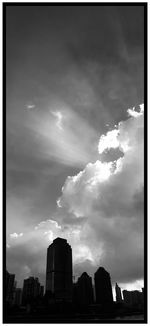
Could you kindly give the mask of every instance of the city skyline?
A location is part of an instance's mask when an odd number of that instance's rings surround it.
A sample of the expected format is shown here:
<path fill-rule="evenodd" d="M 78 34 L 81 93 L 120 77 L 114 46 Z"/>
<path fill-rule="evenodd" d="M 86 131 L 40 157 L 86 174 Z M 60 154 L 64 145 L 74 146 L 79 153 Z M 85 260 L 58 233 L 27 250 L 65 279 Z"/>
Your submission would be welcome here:
<path fill-rule="evenodd" d="M 123 290 L 123 300 L 121 297 L 121 290 L 117 284 L 115 288 L 117 301 L 113 300 L 111 278 L 110 273 L 101 266 L 94 272 L 94 285 L 92 285 L 92 278 L 84 271 L 75 283 L 73 282 L 72 267 L 72 250 L 66 239 L 57 237 L 47 249 L 46 276 L 46 281 L 45 292 L 37 277 L 30 277 L 24 280 L 23 288 L 17 288 L 17 283 L 15 280 L 15 275 L 11 274 L 7 271 L 5 275 L 6 287 L 4 287 L 4 315 L 5 321 L 30 322 L 43 320 L 43 322 L 62 321 L 74 321 L 77 323 L 81 320 L 95 322 L 95 319 L 101 323 L 103 319 L 111 321 L 118 319 L 138 319 L 143 320 L 145 315 L 144 300 L 145 302 L 144 287 L 141 292 L 136 290 L 132 291 Z"/>
<path fill-rule="evenodd" d="M 6 14 L 6 87 L 7 91 L 6 124 L 6 169 L 6 225 L 7 241 L 6 256 L 8 272 L 15 275 L 21 288 L 23 279 L 35 274 L 45 286 L 46 261 L 45 252 L 55 238 L 65 238 L 71 247 L 73 252 L 73 275 L 78 278 L 84 271 L 93 277 L 98 267 L 102 266 L 111 273 L 113 289 L 116 281 L 122 289 L 141 289 L 144 285 L 144 143 L 144 18 L 144 5 L 64 5 L 10 5 L 5 6 Z"/>
<path fill-rule="evenodd" d="M 57 299 L 57 295 L 56 293 L 58 290 L 58 298 L 59 296 L 59 289 L 60 287 L 63 294 L 64 289 L 61 285 L 65 282 L 70 287 L 69 283 L 69 279 L 67 270 L 69 266 L 69 271 L 71 277 L 71 281 L 72 285 L 79 286 L 77 285 L 84 287 L 84 281 L 87 287 L 91 281 L 92 290 L 93 294 L 90 294 L 91 290 L 88 291 L 90 296 L 93 296 L 93 302 L 97 302 L 96 287 L 97 287 L 96 283 L 102 282 L 102 288 L 97 290 L 100 294 L 100 296 L 103 296 L 103 292 L 105 292 L 105 277 L 106 279 L 106 288 L 111 286 L 112 296 L 112 300 L 117 302 L 121 302 L 125 299 L 122 298 L 123 292 L 130 293 L 125 289 L 121 289 L 116 282 L 114 287 L 111 283 L 111 279 L 110 274 L 106 271 L 104 267 L 100 266 L 95 271 L 92 278 L 86 271 L 79 275 L 73 275 L 72 256 L 72 247 L 68 244 L 66 239 L 60 238 L 59 237 L 54 239 L 47 249 L 46 269 L 45 280 L 44 285 L 40 284 L 38 279 L 35 275 L 31 275 L 23 280 L 22 292 L 23 294 L 25 284 L 32 283 L 29 281 L 33 281 L 39 284 L 43 289 L 43 295 L 50 292 L 55 295 L 55 299 Z M 17 280 L 15 280 L 15 274 L 11 274 L 6 270 L 6 288 L 7 286 L 7 279 L 8 279 L 7 275 L 10 275 L 10 286 L 14 292 L 15 287 L 18 291 L 22 288 L 18 288 Z M 57 275 L 57 272 L 65 273 L 64 279 L 59 277 L 52 275 L 55 274 L 55 269 Z M 65 250 L 68 245 L 67 252 L 69 248 L 69 254 L 68 259 L 65 253 L 64 248 Z M 72 298 L 73 292 L 74 290 L 70 288 L 71 292 L 69 293 L 71 294 L 70 298 Z M 142 293 L 144 288 L 140 288 L 140 293 Z M 132 289 L 131 292 L 136 292 L 136 289 Z M 65 301 L 67 299 L 66 294 L 64 297 Z M 36 291 L 39 291 L 37 287 L 36 285 Z M 62 293 L 60 296 L 63 299 Z M 11 301 L 12 299 L 12 292 L 11 294 Z M 33 291 L 32 287 L 30 291 Z M 83 297 L 80 294 L 79 297 Z M 97 281 L 95 280 L 97 276 Z M 55 283 L 57 284 L 55 288 Z"/>

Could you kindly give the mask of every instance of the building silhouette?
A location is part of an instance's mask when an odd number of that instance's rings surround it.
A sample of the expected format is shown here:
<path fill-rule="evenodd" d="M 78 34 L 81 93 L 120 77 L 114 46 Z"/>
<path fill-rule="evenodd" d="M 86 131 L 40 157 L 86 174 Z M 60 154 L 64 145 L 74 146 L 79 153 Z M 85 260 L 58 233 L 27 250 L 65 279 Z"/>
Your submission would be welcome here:
<path fill-rule="evenodd" d="M 29 278 L 24 280 L 23 288 L 22 299 L 22 304 L 25 304 L 30 302 L 34 299 L 40 296 L 41 294 L 41 286 L 39 281 L 38 278 L 30 277 Z"/>
<path fill-rule="evenodd" d="M 47 257 L 46 278 L 46 290 L 47 294 L 48 292 L 52 294 L 55 299 L 55 300 L 70 301 L 72 300 L 72 250 L 70 245 L 68 244 L 66 239 L 58 238 L 57 237 L 49 247 L 48 246 L 47 253 Z"/>
<path fill-rule="evenodd" d="M 142 288 L 142 306 L 144 309 L 144 288 Z"/>
<path fill-rule="evenodd" d="M 76 284 L 76 299 L 79 304 L 83 304 L 85 305 L 92 304 L 94 299 L 93 294 L 92 279 L 85 271 L 78 279 L 78 280 Z"/>
<path fill-rule="evenodd" d="M 14 301 L 14 305 L 20 306 L 22 302 L 22 289 L 20 288 L 16 288 L 15 290 Z"/>
<path fill-rule="evenodd" d="M 6 272 L 6 301 L 10 303 L 8 304 L 13 304 L 14 299 L 15 285 L 15 274 L 10 274 L 7 270 Z"/>
<path fill-rule="evenodd" d="M 122 298 L 121 289 L 118 285 L 117 282 L 115 286 L 116 298 L 116 302 L 122 302 Z"/>
<path fill-rule="evenodd" d="M 96 303 L 99 304 L 110 304 L 113 302 L 113 298 L 111 282 L 110 275 L 103 267 L 99 267 L 95 274 L 94 275 L 95 285 Z"/>
<path fill-rule="evenodd" d="M 123 295 L 124 301 L 127 305 L 132 306 L 139 306 L 141 305 L 142 307 L 143 303 L 143 293 L 137 290 L 131 291 L 123 290 Z"/>
<path fill-rule="evenodd" d="M 131 291 L 123 290 L 123 296 L 124 302 L 128 305 L 132 305 L 132 298 Z"/>
<path fill-rule="evenodd" d="M 40 295 L 39 293 L 40 297 L 42 297 L 44 296 L 44 286 L 41 285 L 40 288 Z"/>

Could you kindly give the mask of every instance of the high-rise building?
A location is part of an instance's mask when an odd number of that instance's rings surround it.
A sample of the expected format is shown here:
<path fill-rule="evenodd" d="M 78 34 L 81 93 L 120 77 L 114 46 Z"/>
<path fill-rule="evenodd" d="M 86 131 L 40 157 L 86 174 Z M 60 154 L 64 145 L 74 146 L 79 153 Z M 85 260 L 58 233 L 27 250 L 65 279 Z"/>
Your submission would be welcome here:
<path fill-rule="evenodd" d="M 28 302 L 29 302 L 35 298 L 39 296 L 40 296 L 41 286 L 39 281 L 38 278 L 30 277 L 29 278 L 24 280 L 23 289 L 22 299 L 22 303 L 25 304 Z"/>
<path fill-rule="evenodd" d="M 122 298 L 121 289 L 118 285 L 117 282 L 115 286 L 116 296 L 116 301 L 118 302 L 122 302 Z"/>
<path fill-rule="evenodd" d="M 57 237 L 49 247 L 48 246 L 47 253 L 47 258 L 46 279 L 46 292 L 51 292 L 54 296 L 56 300 L 71 301 L 72 299 L 72 250 L 70 245 L 68 244 L 66 239 L 58 238 Z"/>
<path fill-rule="evenodd" d="M 6 301 L 10 303 L 11 304 L 13 304 L 14 299 L 15 285 L 15 274 L 10 274 L 7 270 L 6 272 Z"/>
<path fill-rule="evenodd" d="M 78 278 L 77 285 L 77 299 L 78 303 L 83 304 L 92 304 L 93 302 L 93 295 L 92 278 L 85 272 Z"/>
<path fill-rule="evenodd" d="M 99 267 L 99 268 L 94 275 L 95 285 L 96 299 L 96 303 L 101 304 L 108 304 L 113 302 L 113 298 L 111 282 L 110 275 L 103 267 Z"/>

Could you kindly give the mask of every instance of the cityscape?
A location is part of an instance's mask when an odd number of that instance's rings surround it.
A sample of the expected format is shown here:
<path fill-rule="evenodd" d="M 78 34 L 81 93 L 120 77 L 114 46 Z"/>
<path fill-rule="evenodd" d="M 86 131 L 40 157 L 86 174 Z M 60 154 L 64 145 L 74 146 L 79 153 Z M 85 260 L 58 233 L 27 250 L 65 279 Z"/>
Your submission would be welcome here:
<path fill-rule="evenodd" d="M 100 2 L 74 3 L 32 2 L 3 2 L 4 82 L 4 124 L 4 156 L 6 156 L 6 174 L 4 178 L 6 185 L 6 216 L 4 216 L 4 227 L 7 231 L 4 235 L 4 247 L 6 251 L 4 258 L 3 283 L 3 322 L 7 324 L 72 323 L 147 323 L 147 240 L 144 195 L 144 139 L 145 133 L 144 114 L 145 97 L 144 80 L 147 70 L 147 51 L 145 38 L 147 38 L 147 2 L 135 3 L 106 3 Z"/>
<path fill-rule="evenodd" d="M 5 318 L 7 322 L 35 321 L 40 322 L 48 321 L 53 322 L 69 322 L 74 321 L 78 322 L 80 320 L 87 321 L 114 320 L 120 320 L 123 315 L 130 319 L 133 314 L 135 317 L 144 313 L 144 288 L 139 291 L 131 291 L 123 290 L 121 293 L 121 289 L 116 282 L 115 289 L 116 300 L 114 302 L 113 297 L 111 279 L 109 272 L 103 267 L 98 268 L 94 275 L 94 286 L 92 283 L 92 277 L 85 272 L 78 278 L 77 283 L 73 280 L 72 257 L 72 250 L 66 239 L 60 238 L 56 238 L 50 245 L 47 250 L 46 279 L 45 292 L 43 284 L 41 285 L 38 278 L 31 276 L 24 280 L 22 289 L 17 287 L 17 283 L 15 279 L 15 275 L 6 271 L 6 288 L 4 292 L 5 296 Z"/>

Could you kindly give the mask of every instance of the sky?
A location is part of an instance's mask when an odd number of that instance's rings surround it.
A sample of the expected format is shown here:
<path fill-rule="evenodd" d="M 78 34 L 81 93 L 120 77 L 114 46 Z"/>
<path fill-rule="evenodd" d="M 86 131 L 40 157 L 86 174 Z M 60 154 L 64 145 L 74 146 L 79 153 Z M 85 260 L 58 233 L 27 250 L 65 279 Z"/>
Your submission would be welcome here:
<path fill-rule="evenodd" d="M 46 258 L 47 248 L 56 237 L 64 237 L 71 244 L 73 253 L 73 272 L 76 279 L 86 270 L 92 277 L 99 266 L 103 266 L 111 275 L 112 285 L 116 282 L 124 289 L 141 289 L 143 285 L 144 235 L 143 224 L 144 220 L 143 207 L 143 170 L 144 68 L 144 7 L 136 5 L 116 6 L 108 5 L 77 5 L 73 6 L 51 5 L 42 6 L 34 5 L 9 5 L 6 9 L 6 120 L 7 135 L 6 140 L 7 196 L 6 200 L 7 250 L 7 268 L 10 273 L 15 273 L 18 286 L 22 286 L 23 279 L 33 275 L 38 277 L 45 286 Z"/>

